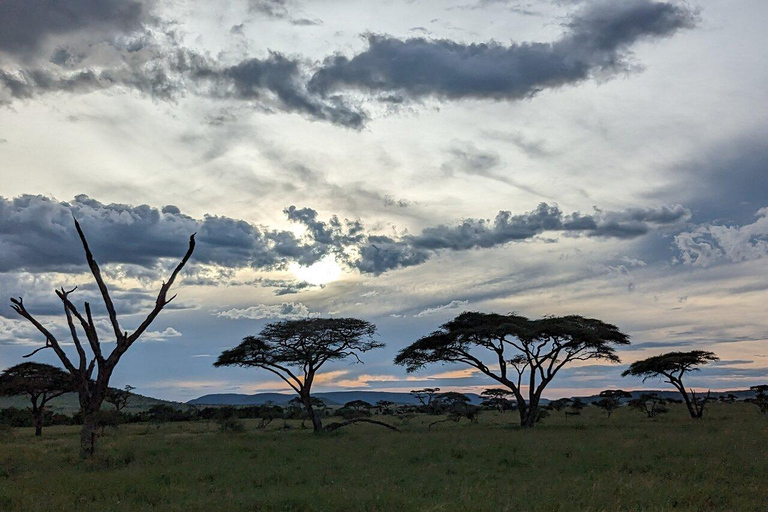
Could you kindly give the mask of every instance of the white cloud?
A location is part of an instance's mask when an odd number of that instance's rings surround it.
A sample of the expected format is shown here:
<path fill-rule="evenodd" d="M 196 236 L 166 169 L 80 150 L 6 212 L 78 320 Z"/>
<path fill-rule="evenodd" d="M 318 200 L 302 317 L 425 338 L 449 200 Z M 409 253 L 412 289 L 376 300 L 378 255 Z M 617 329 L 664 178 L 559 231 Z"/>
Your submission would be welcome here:
<path fill-rule="evenodd" d="M 220 317 L 224 317 L 232 319 L 297 319 L 318 316 L 318 314 L 310 311 L 304 304 L 291 302 L 274 305 L 260 304 L 244 308 L 234 308 L 216 313 Z"/>
<path fill-rule="evenodd" d="M 146 331 L 139 339 L 140 341 L 145 342 L 161 341 L 165 341 L 170 338 L 181 337 L 182 333 L 172 327 L 168 327 L 162 331 Z"/>
<path fill-rule="evenodd" d="M 741 226 L 730 226 L 710 224 L 704 224 L 689 232 L 684 232 L 677 235 L 674 242 L 680 253 L 680 258 L 684 264 L 700 266 L 705 267 L 722 260 L 728 260 L 734 262 L 748 261 L 763 258 L 768 254 L 768 208 L 763 208 L 757 211 L 757 221 Z"/>
<path fill-rule="evenodd" d="M 431 308 L 427 308 L 414 315 L 416 317 L 421 317 L 428 316 L 443 312 L 443 311 L 460 309 L 468 304 L 468 300 L 454 300 L 449 303 L 444 305 L 438 306 Z"/>

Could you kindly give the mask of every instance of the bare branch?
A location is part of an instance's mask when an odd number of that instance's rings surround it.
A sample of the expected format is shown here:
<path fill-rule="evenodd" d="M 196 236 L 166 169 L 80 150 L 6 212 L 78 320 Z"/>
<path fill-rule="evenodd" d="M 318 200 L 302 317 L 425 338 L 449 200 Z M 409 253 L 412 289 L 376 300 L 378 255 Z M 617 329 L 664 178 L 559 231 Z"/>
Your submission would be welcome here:
<path fill-rule="evenodd" d="M 92 254 L 83 231 L 78 221 L 73 217 L 74 223 L 84 249 L 89 267 L 96 281 L 106 307 L 116 338 L 118 344 L 121 342 L 122 336 L 115 309 L 107 287 L 102 277 L 99 267 Z"/>
<path fill-rule="evenodd" d="M 195 233 L 190 236 L 188 249 L 184 256 L 172 273 L 168 281 L 163 283 L 157 297 L 155 305 L 153 309 L 132 335 L 124 337 L 124 343 L 127 348 L 136 341 L 151 324 L 163 308 L 175 298 L 175 295 L 168 300 L 166 298 L 168 292 L 179 273 L 191 257 L 195 247 Z M 118 338 L 118 344 L 121 343 L 120 338 Z"/>

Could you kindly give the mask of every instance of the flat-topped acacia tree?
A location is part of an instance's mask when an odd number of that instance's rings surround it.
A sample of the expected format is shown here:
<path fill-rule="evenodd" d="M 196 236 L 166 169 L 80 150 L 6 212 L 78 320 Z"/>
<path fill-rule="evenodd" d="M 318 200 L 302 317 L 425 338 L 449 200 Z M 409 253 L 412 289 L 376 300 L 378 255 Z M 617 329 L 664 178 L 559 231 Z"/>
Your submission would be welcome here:
<path fill-rule="evenodd" d="M 168 293 L 176 278 L 191 256 L 195 247 L 194 233 L 190 236 L 188 249 L 167 280 L 162 284 L 153 308 L 135 330 L 130 333 L 121 327 L 115 307 L 101 273 L 87 242 L 86 237 L 78 222 L 73 220 L 84 250 L 88 266 L 96 282 L 108 314 L 111 328 L 114 334 L 114 347 L 108 355 L 104 353 L 89 302 L 84 302 L 84 315 L 69 298 L 76 288 L 67 291 L 63 288 L 55 291 L 63 305 L 69 330 L 77 355 L 76 363 L 72 361 L 62 347 L 62 343 L 39 321 L 27 310 L 22 298 L 11 298 L 12 308 L 31 323 L 45 338 L 45 345 L 23 357 L 29 357 L 42 350 L 51 348 L 69 373 L 78 396 L 83 420 L 80 439 L 82 459 L 94 455 L 98 414 L 108 392 L 110 379 L 121 358 L 148 328 L 159 314 L 176 296 L 168 297 Z M 89 353 L 78 335 L 78 323 L 85 334 Z"/>
<path fill-rule="evenodd" d="M 0 375 L 0 396 L 12 396 L 27 395 L 31 402 L 31 410 L 36 436 L 41 436 L 46 404 L 52 399 L 74 390 L 71 377 L 68 373 L 57 367 L 42 363 L 28 362 L 16 365 L 5 370 Z"/>
<path fill-rule="evenodd" d="M 213 365 L 217 367 L 226 366 L 255 367 L 264 369 L 276 375 L 289 385 L 298 395 L 309 416 L 312 420 L 314 432 L 322 431 L 322 419 L 313 408 L 311 388 L 318 370 L 327 362 L 352 358 L 361 363 L 360 354 L 385 345 L 375 340 L 376 328 L 372 323 L 354 318 L 308 318 L 297 320 L 287 320 L 266 325 L 257 336 L 247 336 L 237 347 L 223 352 Z"/>
<path fill-rule="evenodd" d="M 620 362 L 613 346 L 629 344 L 629 337 L 613 325 L 597 320 L 579 316 L 547 317 L 537 320 L 530 320 L 522 316 L 466 312 L 442 325 L 440 329 L 419 339 L 398 353 L 394 363 L 406 366 L 408 372 L 414 372 L 432 363 L 462 363 L 471 366 L 511 390 L 517 402 L 521 427 L 532 428 L 535 424 L 542 392 L 564 366 L 575 361 L 600 360 L 616 363 Z"/>
<path fill-rule="evenodd" d="M 713 352 L 698 350 L 684 352 L 669 352 L 634 362 L 622 373 L 623 377 L 629 376 L 642 377 L 644 382 L 650 378 L 663 378 L 667 383 L 671 384 L 680 392 L 692 418 L 702 418 L 705 405 L 709 397 L 710 393 L 702 399 L 697 399 L 695 391 L 691 388 L 689 395 L 682 381 L 684 374 L 695 371 L 699 371 L 699 367 L 720 359 Z"/>

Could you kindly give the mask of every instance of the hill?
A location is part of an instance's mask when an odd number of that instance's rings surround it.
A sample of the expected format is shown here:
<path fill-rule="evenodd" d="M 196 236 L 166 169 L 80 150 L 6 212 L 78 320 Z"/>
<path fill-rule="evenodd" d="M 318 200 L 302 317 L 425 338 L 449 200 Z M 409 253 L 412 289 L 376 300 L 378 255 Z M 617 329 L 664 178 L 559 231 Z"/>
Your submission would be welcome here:
<path fill-rule="evenodd" d="M 372 404 L 384 400 L 403 405 L 415 405 L 420 402 L 409 393 L 366 391 L 340 391 L 334 392 L 315 393 L 313 396 L 322 400 L 328 405 L 342 405 L 353 400 L 363 400 Z M 188 401 L 188 405 L 259 405 L 269 402 L 279 405 L 283 405 L 297 396 L 294 394 L 272 393 L 260 393 L 252 395 L 234 394 L 210 394 Z M 480 403 L 481 399 L 477 394 L 467 393 L 473 403 Z"/>
<path fill-rule="evenodd" d="M 165 404 L 180 409 L 185 409 L 190 406 L 182 403 L 158 399 L 141 395 L 135 394 L 130 399 L 127 406 L 123 411 L 133 413 L 144 411 L 155 405 Z M 53 399 L 46 405 L 47 409 L 55 413 L 71 415 L 79 411 L 79 403 L 77 393 L 68 393 Z M 12 397 L 0 397 L 0 409 L 12 407 L 22 409 L 30 406 L 30 400 L 25 396 L 16 396 Z M 105 403 L 103 409 L 114 409 L 111 404 Z"/>
<path fill-rule="evenodd" d="M 313 396 L 322 400 L 329 406 L 342 405 L 353 400 L 363 400 L 372 404 L 384 400 L 393 402 L 399 405 L 414 405 L 419 404 L 418 400 L 409 393 L 399 392 L 357 391 L 341 391 L 335 392 L 314 393 Z M 260 405 L 269 402 L 279 405 L 284 405 L 297 396 L 295 394 L 279 393 L 259 393 L 250 395 L 229 393 L 230 394 L 210 394 L 188 401 L 188 405 L 202 406 L 211 405 L 217 406 L 230 405 Z M 639 390 L 631 392 L 633 399 L 647 393 L 656 393 L 665 398 L 679 399 L 680 395 L 677 391 L 663 390 Z M 712 397 L 716 398 L 722 395 L 733 394 L 740 400 L 754 396 L 753 392 L 746 390 L 733 391 L 712 392 Z M 598 395 L 571 397 L 580 399 L 584 402 L 591 403 L 601 399 Z M 479 395 L 472 393 L 465 393 L 471 400 L 473 404 L 478 404 L 482 401 Z M 541 399 L 542 405 L 546 405 L 551 400 Z"/>

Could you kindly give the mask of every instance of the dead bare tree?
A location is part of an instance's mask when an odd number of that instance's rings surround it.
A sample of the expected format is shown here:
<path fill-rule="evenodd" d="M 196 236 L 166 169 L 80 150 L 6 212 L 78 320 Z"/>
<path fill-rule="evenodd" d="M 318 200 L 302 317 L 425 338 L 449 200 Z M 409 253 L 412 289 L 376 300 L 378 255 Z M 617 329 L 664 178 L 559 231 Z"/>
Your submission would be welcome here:
<path fill-rule="evenodd" d="M 99 267 L 92 254 L 83 231 L 75 218 L 74 223 L 85 252 L 87 262 L 104 302 L 115 337 L 115 348 L 105 357 L 89 302 L 84 302 L 84 316 L 69 298 L 76 288 L 67 291 L 63 288 L 55 291 L 63 305 L 69 329 L 78 357 L 76 363 L 72 362 L 59 341 L 50 331 L 27 310 L 22 298 L 11 298 L 12 308 L 20 315 L 34 325 L 37 330 L 45 337 L 45 345 L 23 357 L 29 357 L 44 349 L 51 348 L 72 377 L 74 386 L 78 394 L 83 420 L 80 441 L 80 456 L 85 459 L 94 455 L 98 415 L 109 389 L 109 381 L 121 358 L 149 327 L 158 315 L 177 295 L 168 298 L 168 293 L 176 278 L 191 256 L 195 247 L 194 233 L 190 237 L 187 252 L 171 274 L 168 280 L 162 284 L 153 308 L 134 332 L 130 333 L 122 329 L 118 321 L 118 316 Z M 85 334 L 90 352 L 89 354 L 79 336 L 77 326 L 78 322 Z"/>

